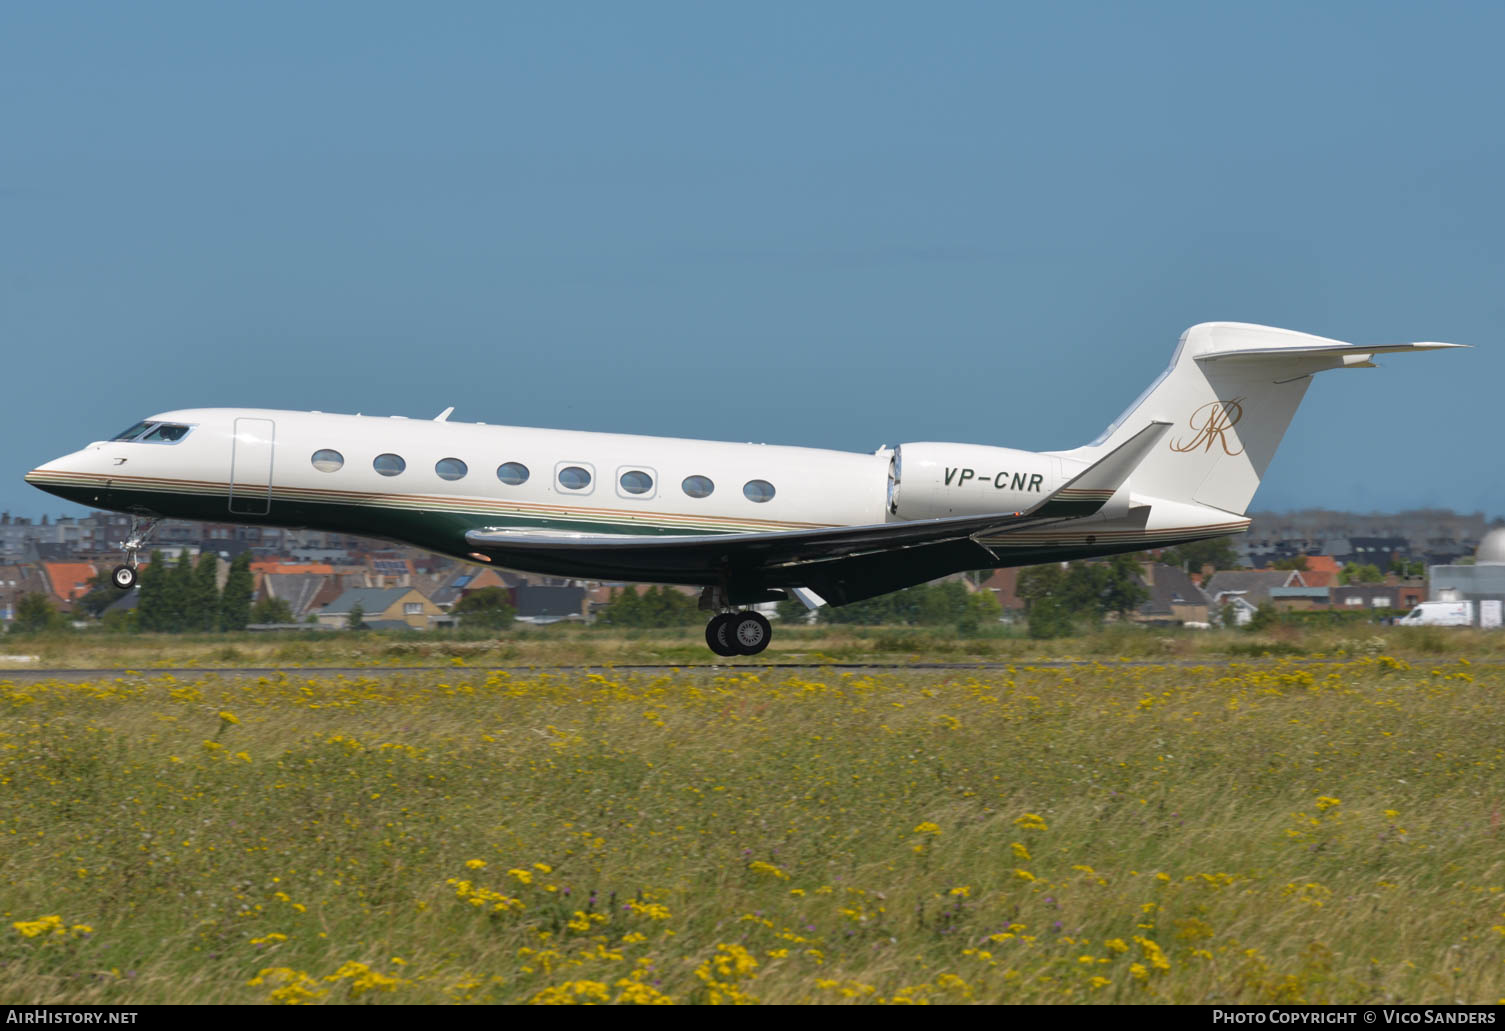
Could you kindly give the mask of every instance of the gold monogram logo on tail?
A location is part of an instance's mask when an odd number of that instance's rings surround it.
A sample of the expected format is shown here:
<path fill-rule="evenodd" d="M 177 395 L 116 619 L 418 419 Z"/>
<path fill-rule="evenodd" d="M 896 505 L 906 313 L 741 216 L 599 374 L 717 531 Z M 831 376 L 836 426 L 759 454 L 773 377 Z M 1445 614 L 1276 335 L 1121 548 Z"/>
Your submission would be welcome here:
<path fill-rule="evenodd" d="M 1170 442 L 1170 449 L 1177 452 L 1192 452 L 1200 446 L 1206 453 L 1216 444 L 1220 444 L 1227 455 L 1234 456 L 1242 454 L 1244 449 L 1231 450 L 1226 435 L 1240 420 L 1243 414 L 1242 397 L 1227 401 L 1214 401 L 1201 406 L 1192 413 L 1188 423 L 1195 435 L 1188 441 L 1179 438 Z"/>

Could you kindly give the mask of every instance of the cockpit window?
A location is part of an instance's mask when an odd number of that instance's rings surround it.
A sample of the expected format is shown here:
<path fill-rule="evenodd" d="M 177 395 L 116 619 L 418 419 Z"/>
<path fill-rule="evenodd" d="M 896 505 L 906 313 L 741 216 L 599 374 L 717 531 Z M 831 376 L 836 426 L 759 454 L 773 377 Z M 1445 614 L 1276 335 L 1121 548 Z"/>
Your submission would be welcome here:
<path fill-rule="evenodd" d="M 186 436 L 191 427 L 183 424 L 159 423 L 140 439 L 144 442 L 176 443 Z"/>
<path fill-rule="evenodd" d="M 192 429 L 193 425 L 148 421 L 140 422 L 113 438 L 114 441 L 128 441 L 162 443 L 169 444 L 176 443 L 185 437 Z"/>

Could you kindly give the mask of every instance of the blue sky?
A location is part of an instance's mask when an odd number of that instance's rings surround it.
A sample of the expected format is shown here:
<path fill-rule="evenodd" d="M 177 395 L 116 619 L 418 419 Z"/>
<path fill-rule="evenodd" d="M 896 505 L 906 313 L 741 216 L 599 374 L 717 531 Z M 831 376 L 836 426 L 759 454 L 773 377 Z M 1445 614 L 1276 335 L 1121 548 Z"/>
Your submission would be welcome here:
<path fill-rule="evenodd" d="M 454 404 L 455 419 L 864 449 L 911 440 L 959 440 L 1045 450 L 1088 442 L 1162 369 L 1185 326 L 1221 318 L 1278 325 L 1358 342 L 1454 340 L 1475 350 L 1385 359 L 1381 368 L 1318 377 L 1252 507 L 1386 510 L 1433 505 L 1505 516 L 1500 404 L 1505 375 L 1505 133 L 1500 132 L 1505 5 L 864 3 L 12 4 L 0 5 L 0 507 L 25 515 L 71 510 L 21 482 L 27 469 L 165 408 L 230 405 L 430 416 Z"/>

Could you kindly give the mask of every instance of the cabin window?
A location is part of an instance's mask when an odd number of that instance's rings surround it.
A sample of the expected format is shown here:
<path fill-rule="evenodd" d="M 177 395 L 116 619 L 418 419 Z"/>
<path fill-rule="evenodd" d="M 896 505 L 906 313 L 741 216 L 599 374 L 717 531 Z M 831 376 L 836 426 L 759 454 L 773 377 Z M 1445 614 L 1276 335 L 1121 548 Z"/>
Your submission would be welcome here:
<path fill-rule="evenodd" d="M 332 473 L 342 468 L 344 460 L 340 452 L 330 449 L 320 449 L 313 454 L 311 460 L 313 467 L 321 472 Z"/>
<path fill-rule="evenodd" d="M 622 473 L 618 480 L 623 491 L 635 495 L 641 495 L 650 492 L 653 488 L 654 483 L 653 478 L 650 474 L 641 470 L 630 470 Z"/>
<path fill-rule="evenodd" d="M 683 479 L 682 488 L 685 494 L 694 498 L 704 498 L 710 496 L 714 489 L 714 482 L 707 477 L 700 475 L 693 475 Z"/>
<path fill-rule="evenodd" d="M 435 473 L 441 478 L 448 481 L 453 481 L 461 479 L 467 474 L 468 470 L 466 463 L 456 458 L 443 458 L 435 466 Z"/>
<path fill-rule="evenodd" d="M 576 491 L 584 490 L 590 485 L 592 478 L 590 472 L 579 466 L 566 466 L 558 471 L 557 475 L 559 484 L 566 489 Z"/>
<path fill-rule="evenodd" d="M 521 485 L 529 479 L 529 470 L 525 465 L 515 462 L 508 462 L 499 466 L 497 470 L 497 477 L 502 483 L 510 485 Z"/>
<path fill-rule="evenodd" d="M 404 459 L 395 454 L 388 453 L 377 456 L 373 463 L 374 470 L 384 476 L 397 476 L 405 470 L 406 464 Z"/>
<path fill-rule="evenodd" d="M 176 443 L 187 435 L 191 427 L 183 424 L 160 423 L 153 427 L 150 431 L 140 438 L 141 442 Z"/>
<path fill-rule="evenodd" d="M 145 420 L 134 425 L 116 436 L 111 440 L 120 441 L 126 441 L 133 440 L 144 432 L 152 423 Z"/>
<path fill-rule="evenodd" d="M 743 489 L 744 496 L 749 500 L 758 503 L 764 503 L 770 501 L 775 495 L 775 488 L 767 481 L 757 479 L 746 482 Z"/>

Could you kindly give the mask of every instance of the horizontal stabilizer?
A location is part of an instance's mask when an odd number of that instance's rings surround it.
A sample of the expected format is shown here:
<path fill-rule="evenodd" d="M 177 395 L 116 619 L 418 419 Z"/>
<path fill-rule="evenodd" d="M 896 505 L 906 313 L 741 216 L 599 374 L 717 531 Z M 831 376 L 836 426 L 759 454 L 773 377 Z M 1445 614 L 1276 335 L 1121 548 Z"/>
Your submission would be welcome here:
<path fill-rule="evenodd" d="M 1195 354 L 1196 361 L 1204 362 L 1250 359 L 1304 357 L 1328 357 L 1365 356 L 1382 353 L 1402 353 L 1468 347 L 1469 345 L 1438 342 L 1419 342 L 1389 345 L 1359 345 L 1337 342 L 1312 345 L 1295 344 L 1284 346 L 1217 349 Z"/>
<path fill-rule="evenodd" d="M 1037 516 L 1070 518 L 1091 515 L 1103 507 L 1166 432 L 1172 423 L 1155 420 L 1069 481 L 1028 513 Z"/>

